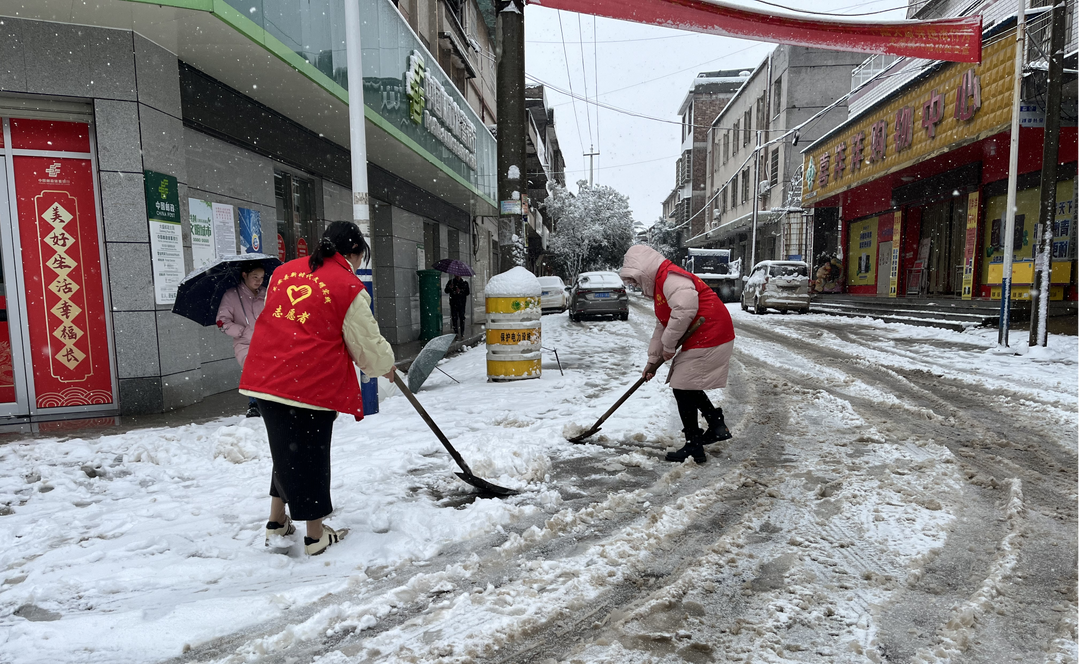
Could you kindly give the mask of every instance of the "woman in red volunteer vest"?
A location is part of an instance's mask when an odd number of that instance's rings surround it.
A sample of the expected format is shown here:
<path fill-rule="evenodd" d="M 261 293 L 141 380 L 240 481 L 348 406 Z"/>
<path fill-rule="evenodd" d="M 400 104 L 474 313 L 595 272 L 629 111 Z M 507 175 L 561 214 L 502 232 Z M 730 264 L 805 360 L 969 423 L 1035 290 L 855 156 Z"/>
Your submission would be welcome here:
<path fill-rule="evenodd" d="M 330 494 L 330 448 L 333 422 L 339 412 L 363 418 L 362 400 L 354 364 L 370 375 L 394 376 L 393 350 L 381 335 L 370 308 L 371 298 L 354 272 L 369 256 L 369 248 L 356 224 L 340 220 L 329 225 L 313 255 L 277 267 L 267 292 L 265 307 L 255 327 L 240 384 L 240 392 L 256 398 L 265 422 L 273 460 L 270 519 L 266 528 L 266 541 L 295 533 L 291 519 L 306 521 L 305 551 L 310 555 L 320 554 L 344 534 L 322 524 L 333 509 Z"/>
<path fill-rule="evenodd" d="M 730 438 L 731 434 L 725 424 L 722 409 L 713 406 L 704 390 L 725 387 L 735 336 L 729 312 L 717 296 L 701 279 L 678 267 L 647 245 L 634 245 L 627 251 L 620 273 L 621 277 L 638 285 L 645 296 L 652 298 L 658 322 L 649 345 L 649 363 L 672 359 L 681 338 L 697 318 L 704 318 L 704 322 L 682 345 L 682 350 L 672 364 L 670 379 L 687 443 L 682 448 L 665 456 L 668 461 L 683 462 L 690 456 L 699 464 L 707 461 L 703 445 Z M 698 412 L 703 414 L 708 426 L 704 431 L 699 425 Z M 646 380 L 652 379 L 653 373 L 645 373 Z"/>

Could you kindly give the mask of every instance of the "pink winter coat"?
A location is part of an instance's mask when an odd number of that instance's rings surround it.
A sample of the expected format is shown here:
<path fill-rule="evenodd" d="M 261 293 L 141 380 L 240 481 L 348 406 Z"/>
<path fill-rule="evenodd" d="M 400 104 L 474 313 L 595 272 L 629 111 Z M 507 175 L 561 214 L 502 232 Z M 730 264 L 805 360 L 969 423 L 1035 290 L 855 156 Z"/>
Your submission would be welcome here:
<path fill-rule="evenodd" d="M 241 367 L 243 366 L 248 352 L 256 320 L 264 308 L 267 288 L 263 287 L 254 295 L 245 285 L 241 284 L 226 291 L 220 303 L 216 319 L 218 327 L 234 340 L 233 345 L 235 356 Z"/>
<path fill-rule="evenodd" d="M 670 386 L 674 389 L 693 390 L 704 390 L 726 387 L 730 359 L 735 341 L 730 341 L 718 346 L 680 351 L 671 362 Z M 673 351 L 679 340 L 696 316 L 698 308 L 698 294 L 693 282 L 689 278 L 670 272 L 665 280 L 663 294 L 672 310 L 668 328 L 657 322 L 648 351 L 650 361 L 660 359 L 664 350 Z M 655 287 L 655 277 L 665 259 L 663 255 L 646 245 L 634 245 L 626 253 L 620 275 L 625 279 L 631 279 L 641 286 L 644 295 L 653 300 Z"/>

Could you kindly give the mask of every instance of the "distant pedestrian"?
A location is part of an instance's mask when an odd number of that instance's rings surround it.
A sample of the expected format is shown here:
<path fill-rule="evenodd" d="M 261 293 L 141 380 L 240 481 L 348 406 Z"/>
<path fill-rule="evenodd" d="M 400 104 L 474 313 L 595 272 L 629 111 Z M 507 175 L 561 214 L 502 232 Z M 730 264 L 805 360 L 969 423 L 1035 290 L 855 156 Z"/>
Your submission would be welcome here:
<path fill-rule="evenodd" d="M 235 356 L 242 369 L 248 352 L 255 324 L 264 307 L 266 295 L 266 290 L 264 286 L 265 270 L 258 261 L 249 261 L 240 267 L 241 283 L 234 288 L 227 290 L 223 296 L 216 317 L 216 324 L 224 333 L 233 338 L 233 347 Z M 256 399 L 249 397 L 247 417 L 260 417 Z"/>
<path fill-rule="evenodd" d="M 626 252 L 620 276 L 640 287 L 644 295 L 652 298 L 658 323 L 654 330 L 648 353 L 650 362 L 674 359 L 679 340 L 697 318 L 704 318 L 704 322 L 683 344 L 671 367 L 670 379 L 683 427 L 686 443 L 682 448 L 665 456 L 668 461 L 682 462 L 690 456 L 699 464 L 707 461 L 703 445 L 730 438 L 731 434 L 725 424 L 722 409 L 713 406 L 704 390 L 726 387 L 729 361 L 733 348 L 735 336 L 730 314 L 713 290 L 699 278 L 675 265 L 658 252 L 645 245 L 634 245 Z M 698 412 L 702 413 L 709 426 L 705 431 L 699 425 Z M 654 374 L 643 372 L 648 381 Z"/>
<path fill-rule="evenodd" d="M 305 551 L 310 555 L 319 554 L 345 534 L 322 524 L 325 517 L 332 513 L 330 452 L 333 423 L 339 411 L 363 419 L 363 404 L 354 364 L 369 375 L 382 375 L 394 379 L 393 350 L 380 332 L 370 307 L 371 299 L 355 272 L 370 253 L 359 227 L 348 221 L 331 222 L 312 256 L 287 262 L 275 270 L 266 301 L 266 314 L 256 328 L 240 385 L 242 393 L 256 397 L 264 418 L 273 460 L 270 519 L 266 527 L 266 538 L 291 535 L 295 530 L 290 518 L 306 521 Z"/>
<path fill-rule="evenodd" d="M 464 337 L 466 332 L 465 323 L 465 314 L 466 300 L 470 293 L 470 285 L 460 276 L 454 275 L 448 282 L 444 290 L 449 296 L 453 332 L 460 337 Z"/>

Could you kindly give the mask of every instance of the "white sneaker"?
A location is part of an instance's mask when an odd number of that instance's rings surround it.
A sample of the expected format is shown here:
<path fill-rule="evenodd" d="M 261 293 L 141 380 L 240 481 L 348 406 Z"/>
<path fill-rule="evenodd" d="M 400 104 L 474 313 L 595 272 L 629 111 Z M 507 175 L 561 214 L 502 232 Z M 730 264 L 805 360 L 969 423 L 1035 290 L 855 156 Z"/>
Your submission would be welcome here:
<path fill-rule="evenodd" d="M 321 554 L 331 545 L 341 541 L 348 532 L 347 528 L 336 530 L 324 525 L 323 528 L 322 536 L 317 540 L 305 536 L 305 552 L 312 556 Z"/>

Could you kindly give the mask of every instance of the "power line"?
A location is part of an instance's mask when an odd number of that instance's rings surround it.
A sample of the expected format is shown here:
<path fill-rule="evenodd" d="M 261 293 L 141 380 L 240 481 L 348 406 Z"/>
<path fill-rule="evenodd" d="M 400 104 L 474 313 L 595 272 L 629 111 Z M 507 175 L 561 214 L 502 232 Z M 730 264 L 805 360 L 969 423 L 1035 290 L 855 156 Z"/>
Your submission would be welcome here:
<path fill-rule="evenodd" d="M 584 152 L 584 148 L 581 144 L 581 138 L 580 125 L 576 109 L 576 97 L 573 93 L 573 84 L 568 62 L 562 19 L 562 10 L 557 10 L 558 21 L 559 21 L 560 36 L 563 40 L 563 47 L 564 63 L 566 68 L 574 112 L 573 113 L 575 121 L 579 143 L 582 152 Z"/>
<path fill-rule="evenodd" d="M 583 76 L 583 80 L 586 102 L 588 102 L 589 93 L 588 95 L 587 71 L 584 53 L 584 46 L 582 41 L 581 14 L 577 12 L 577 20 L 579 36 L 579 51 L 581 60 Z M 586 104 L 586 110 L 587 122 L 589 133 L 590 144 L 593 144 L 593 139 L 591 115 L 590 107 Z"/>

